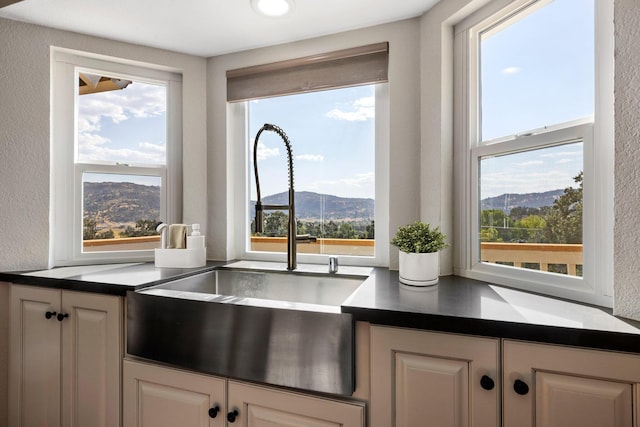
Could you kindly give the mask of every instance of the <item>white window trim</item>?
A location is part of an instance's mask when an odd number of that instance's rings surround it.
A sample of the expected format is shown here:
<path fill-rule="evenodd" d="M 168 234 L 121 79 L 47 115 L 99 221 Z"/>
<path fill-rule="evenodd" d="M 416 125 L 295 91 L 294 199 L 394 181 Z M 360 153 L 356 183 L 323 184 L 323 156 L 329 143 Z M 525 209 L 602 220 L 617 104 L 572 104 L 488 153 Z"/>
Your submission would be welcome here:
<path fill-rule="evenodd" d="M 610 307 L 613 303 L 613 276 L 614 174 L 613 63 L 614 28 L 613 23 L 613 2 L 609 0 L 596 0 L 595 5 L 595 121 L 593 125 L 578 122 L 564 125 L 563 129 L 522 138 L 504 138 L 472 148 L 472 141 L 477 141 L 478 125 L 478 37 L 480 30 L 537 2 L 529 0 L 496 0 L 470 16 L 455 27 L 455 90 L 457 94 L 454 103 L 455 125 L 454 129 L 455 163 L 455 211 L 454 274 L 507 286 L 587 303 Z M 494 154 L 499 147 L 501 152 L 512 143 L 514 152 L 536 145 L 542 139 L 551 136 L 553 141 L 565 141 L 584 138 L 583 224 L 583 279 L 477 262 L 479 248 L 478 237 L 478 180 L 477 159 L 479 155 Z M 548 2 L 541 0 L 528 10 Z"/>
<path fill-rule="evenodd" d="M 228 131 L 227 143 L 231 157 L 230 162 L 233 166 L 230 170 L 229 183 L 230 195 L 228 206 L 233 206 L 233 214 L 228 216 L 231 231 L 229 240 L 231 252 L 239 259 L 279 262 L 286 262 L 286 253 L 276 253 L 248 251 L 250 234 L 247 226 L 250 222 L 247 200 L 249 200 L 250 176 L 249 165 L 247 161 L 250 149 L 253 145 L 253 136 L 249 135 L 246 106 L 246 102 L 227 103 Z M 340 264 L 359 266 L 389 266 L 389 261 L 389 208 L 389 152 L 390 148 L 389 127 L 389 83 L 375 84 L 375 226 L 375 253 L 374 257 L 339 255 Z M 298 263 L 315 264 L 328 264 L 329 254 L 306 254 L 297 252 Z"/>
<path fill-rule="evenodd" d="M 158 176 L 162 179 L 160 220 L 170 223 L 180 222 L 182 214 L 182 79 L 180 74 L 167 71 L 158 66 L 132 64 L 131 61 L 56 48 L 51 49 L 51 106 L 51 166 L 50 267 L 72 265 L 130 261 L 153 261 L 153 250 L 102 252 L 82 252 L 83 221 L 82 216 L 82 172 L 88 172 Z M 77 69 L 105 71 L 114 77 L 165 85 L 167 89 L 167 164 L 156 167 L 152 165 L 120 165 L 106 162 L 86 163 L 76 163 L 75 93 L 77 89 Z"/>

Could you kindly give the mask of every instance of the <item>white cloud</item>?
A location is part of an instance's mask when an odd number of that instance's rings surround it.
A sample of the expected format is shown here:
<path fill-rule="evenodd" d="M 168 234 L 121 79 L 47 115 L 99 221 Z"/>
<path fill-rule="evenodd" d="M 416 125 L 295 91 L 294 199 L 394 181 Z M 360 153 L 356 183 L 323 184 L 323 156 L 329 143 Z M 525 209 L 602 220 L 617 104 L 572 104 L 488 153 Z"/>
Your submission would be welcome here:
<path fill-rule="evenodd" d="M 540 160 L 531 160 L 533 161 L 528 161 L 514 164 L 517 166 L 523 167 L 528 166 L 539 165 L 544 164 L 544 162 Z"/>
<path fill-rule="evenodd" d="M 515 74 L 521 71 L 521 68 L 513 66 L 511 67 L 507 67 L 501 70 L 500 73 L 508 75 Z"/>
<path fill-rule="evenodd" d="M 155 144 L 147 142 L 142 142 L 137 145 L 137 149 L 124 148 L 116 149 L 108 147 L 109 140 L 102 138 L 98 135 L 85 133 L 79 136 L 79 156 L 82 161 L 102 161 L 107 160 L 125 163 L 140 164 L 166 164 L 166 146 Z"/>
<path fill-rule="evenodd" d="M 555 162 L 557 164 L 561 164 L 572 163 L 574 160 L 570 158 L 562 158 L 564 159 L 560 159 Z"/>
<path fill-rule="evenodd" d="M 166 89 L 162 87 L 135 82 L 125 89 L 118 91 L 105 92 L 81 96 L 79 100 L 79 109 L 78 114 L 79 126 L 81 130 L 100 130 L 100 121 L 105 118 L 116 124 L 131 118 L 145 118 L 163 115 L 166 111 Z"/>
<path fill-rule="evenodd" d="M 267 159 L 268 158 L 272 157 L 276 157 L 280 155 L 280 151 L 278 147 L 272 148 L 267 147 L 263 142 L 259 141 L 258 144 L 257 151 L 257 155 L 258 161 L 262 161 Z"/>
<path fill-rule="evenodd" d="M 324 161 L 324 156 L 319 154 L 303 154 L 295 156 L 296 160 L 308 161 L 315 162 L 320 162 Z"/>
<path fill-rule="evenodd" d="M 568 151 L 562 151 L 549 153 L 541 154 L 540 157 L 550 158 L 565 157 L 573 157 L 577 158 L 582 157 L 583 152 L 581 151 L 583 150 L 570 150 Z"/>
<path fill-rule="evenodd" d="M 326 113 L 327 117 L 339 120 L 354 121 L 364 121 L 375 118 L 375 97 L 365 97 L 354 101 L 348 108 L 344 109 L 335 108 Z"/>
<path fill-rule="evenodd" d="M 506 193 L 526 194 L 527 193 L 542 192 L 559 189 L 575 185 L 573 179 L 567 175 L 566 171 L 544 171 L 532 173 L 523 173 L 515 174 L 511 172 L 503 171 L 492 173 L 483 173 L 481 179 L 482 198 L 497 196 Z"/>
<path fill-rule="evenodd" d="M 353 197 L 374 198 L 374 182 L 375 175 L 372 171 L 367 173 L 357 174 L 353 176 L 334 180 L 326 180 L 316 181 L 304 186 L 306 191 L 313 191 L 328 194 L 333 194 L 342 197 Z"/>

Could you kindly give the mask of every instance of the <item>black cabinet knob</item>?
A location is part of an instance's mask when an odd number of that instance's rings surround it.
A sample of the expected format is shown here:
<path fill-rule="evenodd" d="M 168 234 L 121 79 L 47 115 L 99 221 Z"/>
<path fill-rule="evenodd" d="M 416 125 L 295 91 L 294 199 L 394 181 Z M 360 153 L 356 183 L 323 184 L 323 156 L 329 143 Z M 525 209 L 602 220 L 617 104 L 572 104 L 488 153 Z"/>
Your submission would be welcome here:
<path fill-rule="evenodd" d="M 494 389 L 495 385 L 495 383 L 493 379 L 487 375 L 483 375 L 481 378 L 480 383 L 481 387 L 485 390 L 490 390 Z"/>
<path fill-rule="evenodd" d="M 523 381 L 518 379 L 514 382 L 513 388 L 516 393 L 520 395 L 524 395 L 528 394 L 529 390 L 529 386 Z"/>
<path fill-rule="evenodd" d="M 57 320 L 61 322 L 62 321 L 66 318 L 70 316 L 69 315 L 68 313 L 58 313 L 57 316 Z"/>
<path fill-rule="evenodd" d="M 52 311 L 47 311 L 45 314 L 46 319 L 50 319 L 55 316 L 56 316 L 57 313 L 55 311 L 51 312 Z"/>
<path fill-rule="evenodd" d="M 239 414 L 237 410 L 233 410 L 233 411 L 228 413 L 227 416 L 227 421 L 231 423 L 233 423 L 235 422 L 238 415 Z"/>
<path fill-rule="evenodd" d="M 216 417 L 220 410 L 219 406 L 214 406 L 216 407 L 211 408 L 208 410 L 208 414 L 210 418 L 216 418 Z"/>

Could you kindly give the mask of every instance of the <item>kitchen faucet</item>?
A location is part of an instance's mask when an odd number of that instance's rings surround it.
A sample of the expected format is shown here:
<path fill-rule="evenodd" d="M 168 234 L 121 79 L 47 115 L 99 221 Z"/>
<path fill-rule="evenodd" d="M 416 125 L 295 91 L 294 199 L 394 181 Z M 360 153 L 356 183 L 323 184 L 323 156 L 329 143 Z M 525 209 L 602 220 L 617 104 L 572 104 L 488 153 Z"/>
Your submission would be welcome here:
<path fill-rule="evenodd" d="M 256 184 L 257 200 L 255 208 L 255 233 L 262 233 L 264 228 L 263 219 L 263 210 L 288 210 L 287 251 L 287 270 L 295 270 L 297 265 L 297 242 L 315 242 L 317 238 L 307 235 L 297 235 L 297 225 L 295 217 L 295 200 L 294 187 L 293 160 L 291 144 L 287 136 L 283 130 L 277 126 L 270 124 L 264 124 L 255 136 L 253 156 L 254 172 Z M 287 152 L 288 164 L 288 181 L 289 185 L 287 205 L 276 205 L 262 204 L 259 180 L 257 157 L 258 140 L 263 131 L 271 131 L 276 133 L 281 137 L 285 144 Z"/>

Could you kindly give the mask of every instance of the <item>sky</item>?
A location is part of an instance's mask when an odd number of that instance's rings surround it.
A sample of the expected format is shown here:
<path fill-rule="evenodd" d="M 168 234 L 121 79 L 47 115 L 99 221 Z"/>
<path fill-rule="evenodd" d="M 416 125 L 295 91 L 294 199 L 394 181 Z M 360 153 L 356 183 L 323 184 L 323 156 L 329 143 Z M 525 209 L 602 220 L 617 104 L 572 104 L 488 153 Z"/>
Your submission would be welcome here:
<path fill-rule="evenodd" d="M 161 165 L 166 163 L 166 87 L 134 81 L 123 90 L 103 92 L 78 96 L 77 143 L 77 159 L 82 162 L 116 162 L 133 165 Z M 118 182 L 123 181 L 132 181 L 131 176 L 93 174 L 85 176 L 85 181 L 99 182 L 104 181 Z M 148 185 L 158 185 L 156 177 L 138 177 L 133 182 Z"/>
<path fill-rule="evenodd" d="M 594 36 L 593 29 L 594 15 L 593 0 L 555 0 L 525 16 L 515 24 L 481 37 L 481 132 L 483 141 L 524 133 L 560 123 L 592 117 L 594 109 Z M 582 170 L 582 144 L 573 144 L 481 160 L 481 199 L 508 193 L 541 192 L 575 186 L 573 178 Z"/>
<path fill-rule="evenodd" d="M 247 143 L 251 159 L 249 166 L 251 185 L 251 198 L 255 200 L 255 179 L 253 173 L 252 158 L 256 135 L 265 123 L 273 124 L 284 130 L 291 143 L 294 161 L 294 185 L 296 191 L 309 191 L 345 197 L 374 198 L 375 122 L 375 87 L 371 85 L 256 100 L 249 102 L 249 139 Z M 258 163 L 261 193 L 262 197 L 288 190 L 288 166 L 285 144 L 276 133 L 266 131 L 261 134 L 258 144 Z"/>
<path fill-rule="evenodd" d="M 481 65 L 481 132 L 484 141 L 521 133 L 559 123 L 592 116 L 594 103 L 593 86 L 594 71 L 593 0 L 555 0 L 525 16 L 516 23 L 481 38 Z M 249 139 L 246 143 L 248 152 L 252 152 L 255 134 L 264 123 L 276 124 L 289 136 L 293 147 L 296 191 L 312 191 L 346 197 L 374 198 L 374 180 L 375 98 L 373 85 L 249 101 Z M 124 90 L 80 96 L 78 102 L 78 157 L 80 161 L 111 161 L 132 164 L 163 164 L 166 158 L 166 88 L 135 81 Z M 540 192 L 574 186 L 573 178 L 582 170 L 582 144 L 575 144 L 481 160 L 481 198 L 496 196 L 508 192 L 517 193 Z M 284 144 L 274 132 L 263 132 L 259 142 L 259 165 L 262 197 L 288 189 L 286 152 Z M 90 180 L 127 180 L 126 177 L 105 177 L 96 173 Z M 248 164 L 253 200 L 255 195 L 252 165 Z M 140 178 L 136 182 L 150 184 L 154 182 Z"/>

